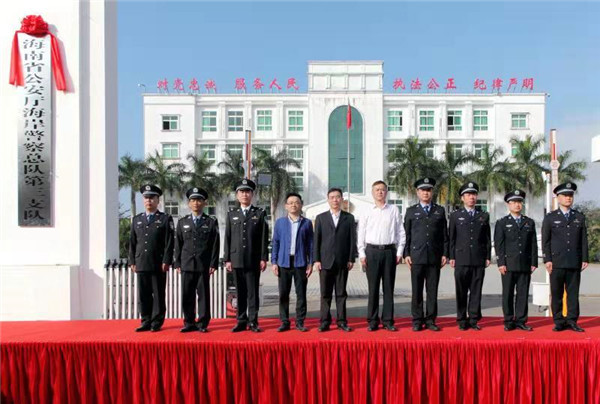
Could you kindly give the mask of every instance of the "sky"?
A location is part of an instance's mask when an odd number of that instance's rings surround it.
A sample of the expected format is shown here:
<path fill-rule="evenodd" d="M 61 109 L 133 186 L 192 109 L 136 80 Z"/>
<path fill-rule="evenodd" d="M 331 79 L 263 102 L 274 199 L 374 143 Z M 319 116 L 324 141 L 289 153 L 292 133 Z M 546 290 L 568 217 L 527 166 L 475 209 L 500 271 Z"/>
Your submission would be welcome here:
<path fill-rule="evenodd" d="M 221 93 L 234 92 L 235 78 L 244 77 L 249 90 L 255 77 L 260 77 L 267 86 L 274 76 L 284 85 L 289 77 L 296 78 L 302 93 L 307 89 L 307 61 L 312 60 L 382 60 L 384 64 L 384 92 L 393 92 L 393 80 L 401 76 L 405 82 L 417 77 L 426 83 L 434 77 L 443 88 L 447 78 L 454 77 L 459 92 L 472 92 L 474 78 L 484 78 L 489 87 L 493 78 L 534 77 L 534 92 L 548 92 L 545 129 L 557 128 L 559 150 L 573 149 L 576 158 L 590 162 L 590 139 L 600 133 L 600 3 L 596 2 L 410 2 L 244 2 L 164 2 L 118 1 L 118 19 L 119 155 L 129 154 L 143 158 L 142 92 L 137 83 L 145 84 L 148 92 L 155 92 L 158 79 L 168 78 L 170 87 L 176 77 L 182 78 L 186 87 L 194 76 L 201 83 L 214 78 Z M 579 185 L 579 201 L 600 199 L 600 170 L 600 163 L 589 163 L 586 182 Z M 127 192 L 121 192 L 121 201 L 127 206 Z"/>

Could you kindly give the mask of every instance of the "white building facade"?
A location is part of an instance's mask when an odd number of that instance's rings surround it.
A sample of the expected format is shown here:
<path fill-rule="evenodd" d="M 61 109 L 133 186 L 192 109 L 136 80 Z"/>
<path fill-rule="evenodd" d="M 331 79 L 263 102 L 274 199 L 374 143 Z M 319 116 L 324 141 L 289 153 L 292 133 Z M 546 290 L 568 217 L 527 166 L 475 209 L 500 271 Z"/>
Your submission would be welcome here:
<path fill-rule="evenodd" d="M 545 93 L 485 93 L 469 94 L 447 93 L 383 93 L 383 61 L 317 61 L 308 63 L 308 93 L 179 94 L 144 94 L 145 155 L 157 151 L 164 157 L 175 162 L 189 163 L 186 158 L 189 153 L 203 154 L 216 163 L 222 160 L 225 149 L 242 151 L 246 130 L 252 130 L 252 146 L 272 150 L 287 148 L 303 167 L 291 170 L 308 208 L 324 203 L 327 188 L 338 185 L 346 191 L 347 153 L 346 113 L 348 102 L 352 107 L 351 152 L 351 196 L 357 201 L 370 199 L 370 186 L 374 181 L 386 178 L 388 149 L 412 136 L 432 140 L 435 146 L 429 151 L 432 157 L 441 158 L 447 143 L 451 143 L 456 153 L 477 152 L 487 143 L 504 149 L 505 156 L 511 156 L 511 136 L 541 135 L 545 133 Z M 493 201 L 479 200 L 481 207 L 493 212 L 492 221 L 506 213 L 502 195 L 496 195 Z M 165 210 L 180 216 L 188 212 L 186 202 L 165 195 Z M 545 201 L 542 197 L 527 200 L 527 212 L 540 224 Z M 400 206 L 402 213 L 414 199 L 414 195 L 400 195 L 392 190 L 389 201 Z M 214 211 L 222 224 L 228 201 L 221 201 Z"/>

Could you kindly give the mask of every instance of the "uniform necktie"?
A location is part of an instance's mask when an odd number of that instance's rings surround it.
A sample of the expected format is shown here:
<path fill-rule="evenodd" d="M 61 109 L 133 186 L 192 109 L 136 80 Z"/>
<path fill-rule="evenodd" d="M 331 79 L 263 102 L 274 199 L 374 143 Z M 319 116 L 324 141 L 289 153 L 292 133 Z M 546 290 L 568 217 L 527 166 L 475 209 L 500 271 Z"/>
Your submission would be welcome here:
<path fill-rule="evenodd" d="M 153 222 L 154 216 L 154 214 L 150 214 L 148 215 L 147 216 L 147 220 L 149 224 Z"/>
<path fill-rule="evenodd" d="M 567 220 L 569 219 L 570 213 L 568 210 L 564 215 Z"/>
<path fill-rule="evenodd" d="M 424 207 L 426 214 L 429 214 L 429 209 L 430 209 L 429 205 L 427 205 Z"/>
<path fill-rule="evenodd" d="M 243 209 L 243 213 L 246 218 L 247 215 L 248 210 L 247 209 Z"/>
<path fill-rule="evenodd" d="M 472 211 L 469 211 L 469 214 L 472 219 L 474 216 L 474 212 L 475 214 L 474 210 L 470 210 Z"/>
<path fill-rule="evenodd" d="M 520 225 L 521 223 L 521 217 L 519 217 L 515 219 L 517 220 L 516 221 L 517 225 Z"/>
<path fill-rule="evenodd" d="M 194 217 L 193 222 L 194 220 L 194 225 L 197 227 L 199 223 L 199 217 Z"/>

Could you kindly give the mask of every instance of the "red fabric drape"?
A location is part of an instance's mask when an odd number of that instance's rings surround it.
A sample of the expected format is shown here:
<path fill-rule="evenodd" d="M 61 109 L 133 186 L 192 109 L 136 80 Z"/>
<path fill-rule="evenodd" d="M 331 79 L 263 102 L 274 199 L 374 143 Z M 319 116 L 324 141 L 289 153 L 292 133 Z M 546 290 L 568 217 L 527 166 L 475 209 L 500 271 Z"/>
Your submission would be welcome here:
<path fill-rule="evenodd" d="M 11 54 L 11 59 L 9 83 L 18 86 L 24 86 L 24 79 L 18 44 L 18 33 L 23 33 L 38 37 L 43 37 L 47 35 L 51 36 L 51 62 L 54 79 L 57 90 L 66 91 L 66 81 L 64 77 L 64 71 L 58 41 L 55 36 L 48 31 L 48 26 L 41 16 L 30 15 L 22 20 L 21 29 L 15 32 L 13 39 Z"/>

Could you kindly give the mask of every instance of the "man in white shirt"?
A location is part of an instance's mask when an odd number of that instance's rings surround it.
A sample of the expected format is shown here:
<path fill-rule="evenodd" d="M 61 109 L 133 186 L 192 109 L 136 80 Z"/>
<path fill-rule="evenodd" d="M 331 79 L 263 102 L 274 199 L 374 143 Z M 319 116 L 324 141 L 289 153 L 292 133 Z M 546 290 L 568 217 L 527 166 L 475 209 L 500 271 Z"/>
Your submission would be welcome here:
<path fill-rule="evenodd" d="M 381 318 L 384 328 L 390 331 L 396 331 L 393 315 L 394 303 L 393 298 L 396 268 L 401 261 L 405 242 L 405 234 L 398 206 L 386 204 L 388 189 L 387 184 L 383 181 L 376 181 L 372 186 L 372 194 L 375 204 L 363 212 L 359 219 L 358 226 L 358 251 L 361 264 L 366 270 L 369 287 L 369 293 L 367 315 L 368 331 L 376 331 L 379 327 L 379 295 L 380 283 L 382 283 L 384 300 Z"/>

